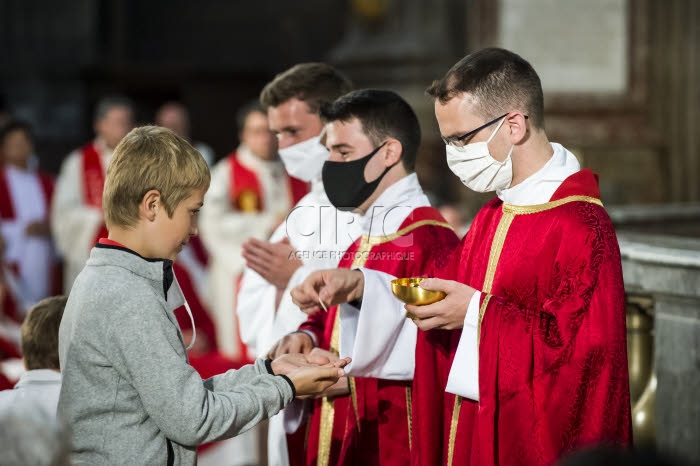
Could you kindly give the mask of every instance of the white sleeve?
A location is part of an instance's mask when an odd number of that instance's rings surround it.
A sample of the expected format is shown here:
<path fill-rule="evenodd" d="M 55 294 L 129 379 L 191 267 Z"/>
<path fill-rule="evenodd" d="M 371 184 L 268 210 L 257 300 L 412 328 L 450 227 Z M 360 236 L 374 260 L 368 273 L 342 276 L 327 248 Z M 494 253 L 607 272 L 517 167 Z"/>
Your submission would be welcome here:
<path fill-rule="evenodd" d="M 340 319 L 340 357 L 352 357 L 352 362 L 345 369 L 349 376 L 373 377 L 394 380 L 412 380 L 415 368 L 415 349 L 417 334 L 417 328 L 413 322 L 405 317 L 404 304 L 395 297 L 391 291 L 391 282 L 395 277 L 379 271 L 361 268 L 364 278 L 364 289 L 361 310 L 347 304 L 339 305 Z"/>
<path fill-rule="evenodd" d="M 85 262 L 88 258 L 95 241 L 97 233 L 103 222 L 103 215 L 101 209 L 86 205 L 83 196 L 83 182 L 80 170 L 80 156 L 79 152 L 74 152 L 64 161 L 56 183 L 52 205 L 51 225 L 57 248 L 62 255 L 71 262 L 78 264 Z"/>
<path fill-rule="evenodd" d="M 19 262 L 22 258 L 24 252 L 23 241 L 27 223 L 16 220 L 4 220 L 0 226 L 0 230 L 5 243 L 4 259 L 6 263 L 11 262 Z"/>
<path fill-rule="evenodd" d="M 311 408 L 310 406 L 311 400 L 306 400 L 295 398 L 291 403 L 286 406 L 282 412 L 284 427 L 285 432 L 289 434 L 295 433 L 307 419 Z"/>
<path fill-rule="evenodd" d="M 479 362 L 477 337 L 478 333 L 479 307 L 481 293 L 477 291 L 474 294 L 469 303 L 460 339 L 453 363 L 450 372 L 446 388 L 447 392 L 477 401 L 479 401 Z"/>
<path fill-rule="evenodd" d="M 270 348 L 275 317 L 276 288 L 252 269 L 246 268 L 244 272 L 237 298 L 236 312 L 238 316 L 240 337 L 256 357 L 263 357 Z"/>
<path fill-rule="evenodd" d="M 301 324 L 309 317 L 294 304 L 291 295 L 291 290 L 305 280 L 311 272 L 317 270 L 317 268 L 309 265 L 301 265 L 294 273 L 290 279 L 278 306 L 275 318 L 275 333 L 278 337 L 274 341 L 289 333 L 296 331 Z"/>
<path fill-rule="evenodd" d="M 200 223 L 201 237 L 206 247 L 219 261 L 231 262 L 231 273 L 238 273 L 242 260 L 240 256 L 242 244 L 250 237 L 255 237 L 261 239 L 267 238 L 274 225 L 276 218 L 274 214 L 269 212 L 257 212 L 253 213 L 239 212 L 232 209 L 230 203 L 230 161 L 226 158 L 219 162 L 212 170 L 210 187 L 206 195 L 204 204 L 200 214 Z"/>
<path fill-rule="evenodd" d="M 238 297 L 236 310 L 239 320 L 239 329 L 242 340 L 256 356 L 262 357 L 267 353 L 271 346 L 286 334 L 296 331 L 299 325 L 306 320 L 307 315 L 293 304 L 290 293 L 291 289 L 302 282 L 315 268 L 303 265 L 294 272 L 283 294 L 281 301 L 276 309 L 277 288 L 265 280 L 261 275 L 246 267 L 244 271 Z M 284 224 L 281 224 L 270 238 L 270 242 L 277 242 L 286 237 Z"/>

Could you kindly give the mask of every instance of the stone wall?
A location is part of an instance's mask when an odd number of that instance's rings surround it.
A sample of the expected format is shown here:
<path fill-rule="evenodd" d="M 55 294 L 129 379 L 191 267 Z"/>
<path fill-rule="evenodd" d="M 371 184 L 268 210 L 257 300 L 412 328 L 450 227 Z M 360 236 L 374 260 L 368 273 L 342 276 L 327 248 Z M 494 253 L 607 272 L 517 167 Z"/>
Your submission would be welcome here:
<path fill-rule="evenodd" d="M 700 239 L 670 236 L 620 232 L 619 237 L 626 291 L 629 295 L 649 295 L 653 304 L 654 328 L 654 364 L 657 383 L 655 396 L 654 425 L 656 444 L 660 449 L 683 456 L 694 463 L 700 462 L 700 374 Z"/>

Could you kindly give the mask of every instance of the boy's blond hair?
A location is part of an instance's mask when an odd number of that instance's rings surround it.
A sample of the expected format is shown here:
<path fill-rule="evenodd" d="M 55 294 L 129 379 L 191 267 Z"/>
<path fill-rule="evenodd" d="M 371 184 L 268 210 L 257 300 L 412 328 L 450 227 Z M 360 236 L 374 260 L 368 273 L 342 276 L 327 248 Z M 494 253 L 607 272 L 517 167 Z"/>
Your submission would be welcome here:
<path fill-rule="evenodd" d="M 21 327 L 21 343 L 24 360 L 28 370 L 45 369 L 60 369 L 58 349 L 59 328 L 68 297 L 61 295 L 43 299 L 31 308 L 24 320 Z"/>
<path fill-rule="evenodd" d="M 114 227 L 131 228 L 139 221 L 139 205 L 149 190 L 158 190 L 161 196 L 161 202 L 171 218 L 177 206 L 195 190 L 207 190 L 211 181 L 209 169 L 202 155 L 186 141 L 168 129 L 156 126 L 143 126 L 131 130 L 116 147 L 107 171 L 103 196 L 103 207 L 107 229 Z"/>

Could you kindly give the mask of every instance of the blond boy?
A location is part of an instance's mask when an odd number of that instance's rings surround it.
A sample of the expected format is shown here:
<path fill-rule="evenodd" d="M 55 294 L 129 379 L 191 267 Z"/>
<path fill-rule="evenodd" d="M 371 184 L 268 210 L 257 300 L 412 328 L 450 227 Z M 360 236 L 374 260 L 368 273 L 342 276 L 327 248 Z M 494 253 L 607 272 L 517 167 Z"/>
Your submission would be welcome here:
<path fill-rule="evenodd" d="M 312 367 L 301 355 L 273 361 L 258 360 L 253 364 L 203 381 L 188 363 L 185 344 L 172 311 L 185 302 L 172 272 L 172 262 L 189 239 L 197 234 L 197 216 L 210 181 L 209 171 L 203 157 L 185 141 L 165 128 L 147 126 L 132 130 L 117 146 L 106 176 L 103 205 L 110 238 L 100 240 L 75 282 L 67 304 L 59 335 L 59 354 L 64 377 L 59 402 L 59 414 L 72 425 L 74 436 L 73 458 L 76 463 L 103 464 L 196 464 L 196 445 L 234 436 L 275 414 L 296 396 L 318 393 L 333 384 L 344 372 L 338 367 Z"/>

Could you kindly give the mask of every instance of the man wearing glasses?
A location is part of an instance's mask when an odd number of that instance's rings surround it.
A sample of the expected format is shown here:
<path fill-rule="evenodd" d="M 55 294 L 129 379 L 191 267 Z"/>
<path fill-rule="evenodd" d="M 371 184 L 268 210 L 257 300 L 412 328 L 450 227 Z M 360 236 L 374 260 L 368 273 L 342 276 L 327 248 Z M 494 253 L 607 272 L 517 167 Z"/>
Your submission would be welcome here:
<path fill-rule="evenodd" d="M 420 283 L 423 288 L 446 292 L 446 298 L 429 306 L 404 306 L 391 295 L 389 275 L 366 269 L 318 272 L 291 293 L 302 309 L 312 312 L 320 297 L 327 304 L 335 304 L 344 296 L 369 302 L 383 313 L 365 312 L 364 308 L 341 316 L 341 341 L 356 342 L 340 349 L 341 357 L 352 356 L 352 367 L 371 367 L 387 378 L 414 378 L 412 464 L 433 465 L 553 464 L 562 454 L 594 443 L 631 444 L 629 387 L 626 352 L 625 303 L 619 250 L 613 226 L 601 203 L 596 175 L 587 169 L 581 170 L 575 157 L 561 145 L 549 142 L 544 129 L 543 95 L 539 78 L 529 63 L 509 50 L 490 48 L 468 55 L 426 90 L 435 100 L 435 113 L 446 148 L 447 164 L 468 188 L 481 192 L 495 191 L 497 196 L 481 209 L 447 267 L 434 269 L 431 278 Z M 393 353 L 416 354 L 413 361 L 400 367 L 386 364 Z M 414 333 L 415 349 L 397 343 Z M 384 347 L 383 354 L 372 354 L 366 349 Z M 403 318 L 411 312 L 415 326 Z M 371 336 L 375 345 L 361 344 Z M 362 376 L 349 368 L 348 375 Z"/>

